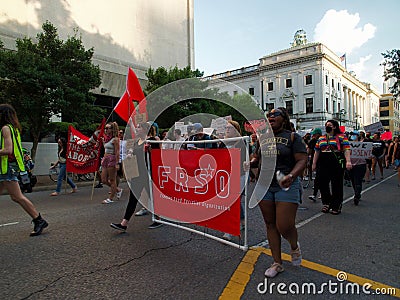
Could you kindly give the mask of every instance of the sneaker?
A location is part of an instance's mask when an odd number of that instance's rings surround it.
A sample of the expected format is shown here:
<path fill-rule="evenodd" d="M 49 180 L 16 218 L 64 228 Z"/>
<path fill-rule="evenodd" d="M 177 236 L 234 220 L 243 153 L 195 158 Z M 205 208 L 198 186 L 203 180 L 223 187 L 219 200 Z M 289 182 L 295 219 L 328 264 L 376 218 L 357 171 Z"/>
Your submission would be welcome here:
<path fill-rule="evenodd" d="M 160 223 L 156 221 L 154 222 L 147 228 L 151 229 L 155 229 L 160 227 L 164 225 L 165 224 Z"/>
<path fill-rule="evenodd" d="M 318 201 L 316 200 L 316 196 L 312 195 L 311 194 L 308 198 L 314 202 Z"/>
<path fill-rule="evenodd" d="M 297 245 L 297 249 L 293 250 L 292 249 L 290 253 L 291 257 L 291 261 L 293 266 L 300 266 L 302 261 L 302 256 L 299 243 L 298 241 Z"/>
<path fill-rule="evenodd" d="M 226 233 L 221 237 L 226 240 L 231 241 L 233 237 L 231 234 L 227 233 Z"/>
<path fill-rule="evenodd" d="M 103 199 L 102 204 L 109 204 L 114 202 L 114 201 L 108 198 L 104 200 Z"/>
<path fill-rule="evenodd" d="M 120 191 L 116 193 L 116 198 L 119 200 L 120 199 L 122 195 L 123 189 L 120 189 Z"/>
<path fill-rule="evenodd" d="M 119 223 L 111 223 L 110 226 L 115 229 L 118 230 L 123 231 L 121 232 L 125 232 L 127 228 L 127 226 L 124 226 Z"/>
<path fill-rule="evenodd" d="M 284 270 L 283 266 L 281 264 L 274 262 L 265 272 L 265 276 L 269 278 L 273 278 L 274 277 L 279 273 L 283 272 Z"/>
<path fill-rule="evenodd" d="M 48 227 L 48 223 L 43 219 L 42 218 L 39 213 L 39 216 L 35 219 L 31 221 L 34 223 L 34 227 L 32 233 L 31 231 L 30 236 L 37 236 L 41 234 L 44 228 Z"/>
<path fill-rule="evenodd" d="M 148 214 L 148 210 L 145 208 L 140 209 L 137 213 L 136 211 L 135 216 L 141 216 L 146 215 Z"/>
<path fill-rule="evenodd" d="M 98 183 L 95 187 L 96 188 L 103 188 L 103 184 L 102 183 Z"/>

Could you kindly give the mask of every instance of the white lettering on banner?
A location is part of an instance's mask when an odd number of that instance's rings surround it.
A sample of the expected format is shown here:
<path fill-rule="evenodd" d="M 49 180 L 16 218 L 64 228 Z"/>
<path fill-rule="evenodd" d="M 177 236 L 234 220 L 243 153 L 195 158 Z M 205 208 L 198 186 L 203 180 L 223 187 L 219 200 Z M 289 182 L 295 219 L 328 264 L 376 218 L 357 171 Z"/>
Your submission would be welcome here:
<path fill-rule="evenodd" d="M 199 168 L 194 170 L 194 178 L 198 185 L 193 186 L 195 194 L 206 194 L 209 190 L 209 183 L 216 185 L 215 186 L 216 195 L 220 198 L 224 199 L 230 197 L 230 175 L 228 171 L 224 170 L 219 170 L 216 172 L 214 177 L 212 176 L 214 169 L 213 170 L 209 164 L 207 168 Z M 188 185 L 189 177 L 186 170 L 181 167 L 175 167 L 175 177 L 174 184 L 176 192 L 183 192 L 188 193 L 189 189 Z M 171 166 L 167 166 L 158 166 L 158 184 L 160 189 L 167 189 L 166 185 L 170 180 L 173 176 L 168 175 L 171 174 Z M 214 182 L 210 181 L 214 180 Z"/>
<path fill-rule="evenodd" d="M 352 141 L 350 142 L 351 152 L 351 158 L 355 158 L 368 159 L 372 156 L 372 148 L 373 144 L 372 143 L 364 142 L 356 142 Z"/>

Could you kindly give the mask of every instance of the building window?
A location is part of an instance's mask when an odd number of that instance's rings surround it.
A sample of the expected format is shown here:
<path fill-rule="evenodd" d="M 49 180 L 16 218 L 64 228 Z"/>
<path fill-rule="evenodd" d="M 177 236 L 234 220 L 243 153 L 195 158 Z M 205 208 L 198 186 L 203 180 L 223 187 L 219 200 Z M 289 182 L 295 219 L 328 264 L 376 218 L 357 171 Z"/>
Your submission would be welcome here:
<path fill-rule="evenodd" d="M 383 126 L 389 126 L 389 120 L 382 120 L 380 121 Z"/>
<path fill-rule="evenodd" d="M 268 82 L 268 91 L 273 91 L 273 82 Z"/>
<path fill-rule="evenodd" d="M 305 77 L 306 85 L 311 85 L 312 83 L 312 75 L 306 75 Z"/>
<path fill-rule="evenodd" d="M 383 110 L 385 111 L 380 111 L 380 117 L 388 117 L 389 115 L 389 110 Z"/>
<path fill-rule="evenodd" d="M 286 79 L 286 88 L 288 88 L 292 87 L 292 79 L 290 78 L 288 79 Z"/>
<path fill-rule="evenodd" d="M 274 103 L 267 103 L 266 106 L 266 111 L 272 111 L 270 110 L 274 109 Z"/>
<path fill-rule="evenodd" d="M 328 85 L 328 75 L 325 75 L 325 84 Z"/>
<path fill-rule="evenodd" d="M 341 105 L 342 104 L 338 103 L 338 111 L 342 110 L 341 109 Z"/>
<path fill-rule="evenodd" d="M 325 105 L 326 109 L 326 112 L 329 112 L 329 99 L 327 98 L 324 100 L 326 101 Z"/>
<path fill-rule="evenodd" d="M 338 91 L 340 91 L 340 83 L 338 83 Z"/>
<path fill-rule="evenodd" d="M 254 94 L 254 87 L 250 87 L 249 90 L 249 94 L 253 96 Z"/>
<path fill-rule="evenodd" d="M 313 98 L 306 98 L 306 113 L 312 113 L 313 111 Z"/>
<path fill-rule="evenodd" d="M 286 109 L 289 115 L 292 115 L 293 113 L 293 101 L 286 101 Z"/>
<path fill-rule="evenodd" d="M 380 107 L 388 107 L 389 105 L 389 100 L 380 100 Z"/>
<path fill-rule="evenodd" d="M 333 78 L 332 80 L 332 88 L 334 88 L 335 87 L 334 80 Z"/>

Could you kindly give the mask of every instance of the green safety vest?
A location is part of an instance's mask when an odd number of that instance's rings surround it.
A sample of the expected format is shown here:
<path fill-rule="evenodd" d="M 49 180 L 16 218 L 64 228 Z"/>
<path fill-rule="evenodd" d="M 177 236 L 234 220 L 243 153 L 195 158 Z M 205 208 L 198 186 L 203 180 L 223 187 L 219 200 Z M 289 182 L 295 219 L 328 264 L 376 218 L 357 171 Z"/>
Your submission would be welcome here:
<path fill-rule="evenodd" d="M 23 157 L 21 145 L 21 140 L 19 131 L 14 129 L 12 125 L 10 124 L 9 124 L 7 125 L 10 129 L 12 138 L 13 148 L 13 153 L 16 159 L 17 164 L 20 171 L 24 172 L 25 170 L 24 160 Z M 8 170 L 8 155 L 2 155 L 0 159 L 1 164 L 0 169 L 0 174 L 7 174 Z M 0 130 L 0 134 L 1 148 L 4 148 L 4 140 L 2 134 L 2 130 Z"/>

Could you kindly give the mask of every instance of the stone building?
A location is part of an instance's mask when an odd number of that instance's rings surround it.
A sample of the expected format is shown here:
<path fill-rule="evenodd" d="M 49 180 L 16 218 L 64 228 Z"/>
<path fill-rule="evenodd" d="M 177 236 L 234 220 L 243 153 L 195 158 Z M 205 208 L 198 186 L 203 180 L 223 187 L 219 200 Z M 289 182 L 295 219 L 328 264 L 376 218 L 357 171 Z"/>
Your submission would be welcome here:
<path fill-rule="evenodd" d="M 77 28 L 86 49 L 93 47 L 95 51 L 93 62 L 101 68 L 102 85 L 93 91 L 98 97 L 108 101 L 110 106 L 124 93 L 128 67 L 132 67 L 144 88 L 146 81 L 145 73 L 150 66 L 154 68 L 162 66 L 167 68 L 176 66 L 183 68 L 189 65 L 194 67 L 193 7 L 193 0 L 168 0 L 158 1 L 136 0 L 120 0 L 115 2 L 88 0 L 84 1 L 74 0 L 50 0 L 36 1 L 14 0 L 3 0 L 1 4 L 0 25 L 0 38 L 8 49 L 15 49 L 15 39 L 27 36 L 33 38 L 41 31 L 41 26 L 47 19 L 57 28 L 60 38 L 65 39 L 73 34 Z"/>
<path fill-rule="evenodd" d="M 252 95 L 262 110 L 269 110 L 275 107 L 283 106 L 287 108 L 298 129 L 310 129 L 316 127 L 322 127 L 327 119 L 337 119 L 347 130 L 360 129 L 364 125 L 368 125 L 379 121 L 379 93 L 370 84 L 362 82 L 345 69 L 339 57 L 323 44 L 319 43 L 307 43 L 304 37 L 295 41 L 292 47 L 260 58 L 258 64 L 205 77 L 211 84 L 232 95 L 238 92 L 234 87 L 226 87 L 219 81 L 213 81 L 213 79 L 225 80 L 235 84 L 238 89 L 242 89 Z"/>

